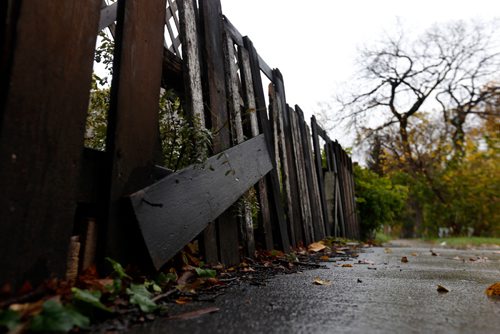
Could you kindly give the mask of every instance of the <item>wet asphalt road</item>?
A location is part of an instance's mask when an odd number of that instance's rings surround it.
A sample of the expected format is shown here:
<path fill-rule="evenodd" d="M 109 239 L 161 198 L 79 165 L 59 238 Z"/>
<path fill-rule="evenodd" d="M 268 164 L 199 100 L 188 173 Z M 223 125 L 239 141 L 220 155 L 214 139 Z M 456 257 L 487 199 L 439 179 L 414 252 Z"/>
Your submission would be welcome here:
<path fill-rule="evenodd" d="M 439 256 L 433 256 L 428 248 L 394 248 L 390 254 L 382 248 L 368 248 L 356 260 L 328 264 L 329 268 L 306 271 L 299 274 L 277 276 L 267 282 L 266 286 L 241 285 L 230 289 L 213 303 L 193 303 L 181 312 L 215 306 L 221 308 L 218 312 L 187 320 L 170 320 L 160 319 L 144 326 L 132 328 L 129 333 L 496 333 L 500 333 L 500 300 L 489 299 L 485 294 L 485 290 L 489 285 L 500 281 L 500 252 L 496 250 L 467 250 L 435 249 Z M 315 278 L 331 281 L 332 285 L 324 286 L 312 284 Z M 449 289 L 448 293 L 437 293 L 438 283 Z M 355 264 L 359 260 L 370 261 L 374 264 Z M 353 263 L 353 268 L 338 266 L 345 263 Z M 408 263 L 401 263 L 402 256 L 408 257 Z"/>

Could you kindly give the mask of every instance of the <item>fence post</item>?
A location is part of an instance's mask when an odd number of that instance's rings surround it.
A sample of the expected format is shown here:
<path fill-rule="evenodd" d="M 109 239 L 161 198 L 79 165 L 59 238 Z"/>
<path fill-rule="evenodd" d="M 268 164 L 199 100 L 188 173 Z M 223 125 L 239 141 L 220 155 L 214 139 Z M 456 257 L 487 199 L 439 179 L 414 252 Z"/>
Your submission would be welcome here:
<path fill-rule="evenodd" d="M 123 197 L 153 183 L 153 170 L 158 137 L 159 100 L 163 52 L 163 33 L 166 4 L 165 0 L 152 2 L 120 1 L 118 6 L 115 50 L 107 140 L 110 174 L 108 220 L 106 239 L 106 254 L 121 261 L 140 260 L 146 250 L 136 224 L 130 217 L 130 211 L 125 209 Z M 130 247 L 132 243 L 141 247 Z"/>
<path fill-rule="evenodd" d="M 224 51 L 223 21 L 222 20 L 221 5 L 219 0 L 200 0 L 199 4 L 201 23 L 203 34 L 203 53 L 205 64 L 205 88 L 207 102 L 206 105 L 211 119 L 213 136 L 213 151 L 215 154 L 225 150 L 231 146 L 230 127 L 229 115 L 227 106 L 228 100 L 228 96 L 226 91 L 225 70 L 225 60 L 227 56 Z M 237 221 L 232 209 L 229 209 L 217 219 L 217 226 L 219 237 L 219 250 L 220 260 L 227 265 L 235 264 L 239 262 L 238 226 Z M 205 245 L 213 241 L 213 234 L 209 235 L 205 234 Z"/>
<path fill-rule="evenodd" d="M 76 205 L 77 189 L 90 87 L 93 58 L 100 12 L 100 0 L 69 0 L 61 2 L 41 1 L 10 2 L 16 10 L 8 13 L 10 22 L 7 31 L 2 30 L 1 47 L 10 46 L 2 50 L 1 71 L 2 90 L 0 97 L 0 218 L 0 244 L 2 248 L 0 259 L 0 284 L 9 281 L 19 284 L 28 279 L 33 284 L 52 275 L 62 276 L 65 270 L 67 251 L 72 231 Z"/>

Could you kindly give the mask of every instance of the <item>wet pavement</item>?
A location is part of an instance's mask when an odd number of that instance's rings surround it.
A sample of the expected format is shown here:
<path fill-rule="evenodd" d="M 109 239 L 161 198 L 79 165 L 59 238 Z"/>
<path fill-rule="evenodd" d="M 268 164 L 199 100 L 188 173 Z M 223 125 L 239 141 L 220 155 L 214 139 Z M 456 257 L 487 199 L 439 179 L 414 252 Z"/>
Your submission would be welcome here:
<path fill-rule="evenodd" d="M 500 333 L 500 300 L 494 300 L 484 295 L 487 286 L 500 281 L 500 250 L 468 250 L 434 249 L 434 257 L 428 247 L 393 247 L 389 249 L 379 248 L 367 248 L 354 260 L 328 263 L 328 269 L 316 269 L 297 274 L 277 276 L 268 281 L 265 286 L 240 285 L 228 289 L 226 293 L 210 303 L 195 302 L 181 307 L 172 306 L 172 313 L 203 309 L 209 307 L 219 307 L 219 312 L 203 315 L 195 319 L 179 320 L 158 319 L 151 323 L 130 329 L 129 333 Z M 331 282 L 330 285 L 313 285 L 315 278 Z M 446 287 L 450 292 L 440 294 L 437 290 L 437 284 Z M 407 257 L 408 263 L 400 262 L 403 256 Z M 352 267 L 342 267 L 341 264 L 352 264 Z M 359 260 L 369 264 L 358 264 Z"/>

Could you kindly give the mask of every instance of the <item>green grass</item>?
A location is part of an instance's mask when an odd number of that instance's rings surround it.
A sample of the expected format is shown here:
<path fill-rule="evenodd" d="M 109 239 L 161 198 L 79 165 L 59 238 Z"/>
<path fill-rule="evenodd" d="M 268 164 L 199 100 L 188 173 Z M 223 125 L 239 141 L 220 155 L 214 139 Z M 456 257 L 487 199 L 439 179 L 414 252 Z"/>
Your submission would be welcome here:
<path fill-rule="evenodd" d="M 425 240 L 434 243 L 439 244 L 446 241 L 446 246 L 456 247 L 479 246 L 491 246 L 495 245 L 500 246 L 500 238 L 488 237 L 451 237 L 447 238 L 437 238 L 427 239 Z"/>

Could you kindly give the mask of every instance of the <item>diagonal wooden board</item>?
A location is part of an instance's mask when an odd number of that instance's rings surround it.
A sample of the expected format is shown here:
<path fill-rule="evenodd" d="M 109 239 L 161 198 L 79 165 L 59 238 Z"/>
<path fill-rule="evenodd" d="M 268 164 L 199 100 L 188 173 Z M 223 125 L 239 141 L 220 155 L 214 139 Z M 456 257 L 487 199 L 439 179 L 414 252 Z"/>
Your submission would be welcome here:
<path fill-rule="evenodd" d="M 158 269 L 202 231 L 210 222 L 214 220 L 234 203 L 242 195 L 269 172 L 272 168 L 272 164 L 263 134 L 249 140 L 211 157 L 202 165 L 191 165 L 178 172 L 169 175 L 150 186 L 130 195 L 130 199 L 145 242 L 154 265 Z"/>

